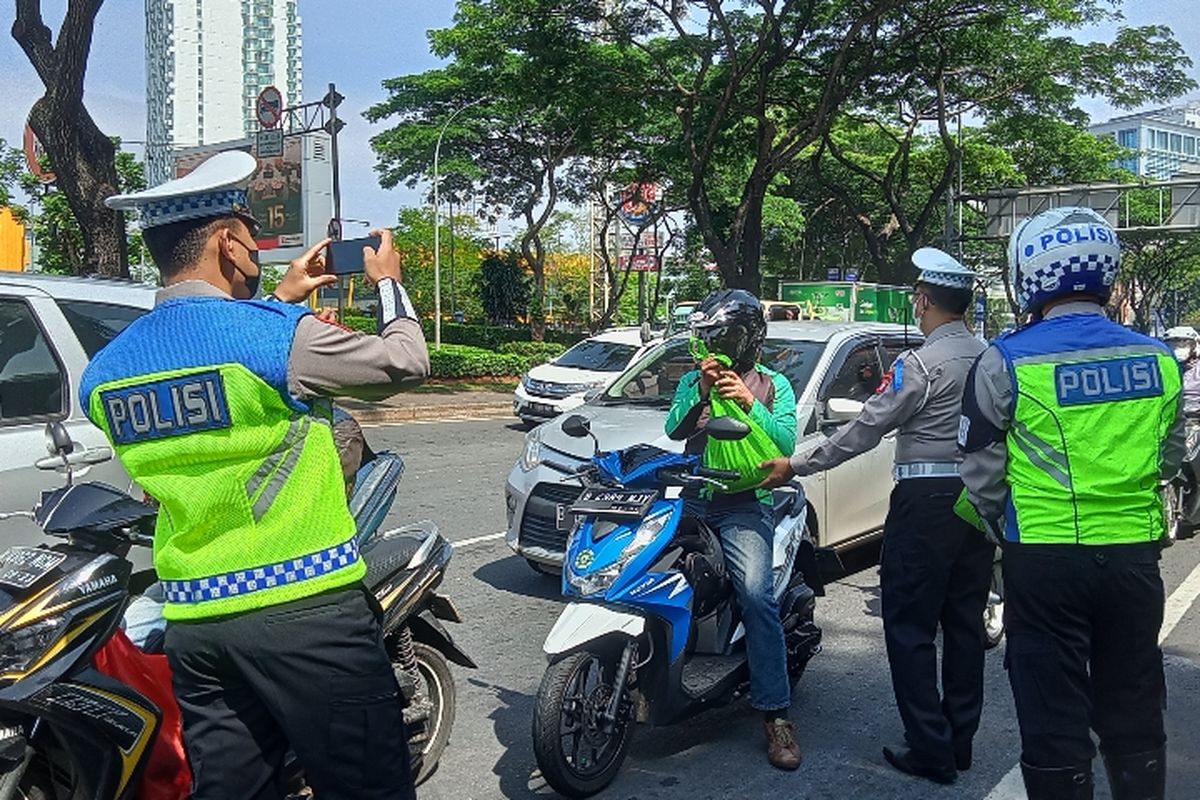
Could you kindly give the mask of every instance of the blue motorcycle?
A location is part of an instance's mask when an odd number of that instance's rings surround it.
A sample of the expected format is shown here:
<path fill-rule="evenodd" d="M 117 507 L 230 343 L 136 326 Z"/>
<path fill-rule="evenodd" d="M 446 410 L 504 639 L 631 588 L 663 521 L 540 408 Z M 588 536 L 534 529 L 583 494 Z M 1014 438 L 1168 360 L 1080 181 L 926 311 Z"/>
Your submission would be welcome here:
<path fill-rule="evenodd" d="M 743 628 L 718 537 L 703 521 L 685 512 L 685 497 L 706 484 L 722 488 L 739 474 L 704 468 L 698 458 L 644 445 L 601 454 L 597 441 L 595 456 L 578 469 L 551 464 L 585 486 L 571 511 L 578 519 L 568 541 L 563 572 L 563 593 L 570 599 L 543 644 L 549 663 L 537 694 L 533 730 L 535 755 L 546 782 L 563 796 L 586 797 L 601 791 L 614 779 L 628 751 L 634 721 L 664 726 L 746 695 L 750 681 Z M 811 658 L 820 651 L 821 632 L 814 622 L 815 596 L 822 591 L 814 546 L 806 531 L 806 501 L 797 484 L 777 493 L 775 506 L 774 587 L 786 638 L 789 676 L 793 688 Z M 734 441 L 748 434 L 748 425 L 728 418 L 715 418 L 705 428 L 710 437 Z M 563 431 L 575 438 L 592 437 L 587 419 L 576 414 L 563 422 Z"/>

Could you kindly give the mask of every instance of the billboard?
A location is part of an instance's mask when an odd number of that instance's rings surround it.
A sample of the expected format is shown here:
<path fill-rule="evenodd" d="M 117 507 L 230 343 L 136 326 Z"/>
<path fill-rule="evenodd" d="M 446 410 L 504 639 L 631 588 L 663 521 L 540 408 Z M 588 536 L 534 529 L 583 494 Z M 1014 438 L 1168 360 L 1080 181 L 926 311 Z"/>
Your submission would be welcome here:
<path fill-rule="evenodd" d="M 303 136 L 288 136 L 283 139 L 281 155 L 258 158 L 253 140 L 249 139 L 176 151 L 174 155 L 174 177 L 182 177 L 216 152 L 233 149 L 240 149 L 257 156 L 258 167 L 247 183 L 247 199 L 252 213 L 262 227 L 256 239 L 265 264 L 286 262 L 302 254 L 307 245 L 323 238 L 332 213 L 332 169 L 328 135 L 317 133 Z"/>

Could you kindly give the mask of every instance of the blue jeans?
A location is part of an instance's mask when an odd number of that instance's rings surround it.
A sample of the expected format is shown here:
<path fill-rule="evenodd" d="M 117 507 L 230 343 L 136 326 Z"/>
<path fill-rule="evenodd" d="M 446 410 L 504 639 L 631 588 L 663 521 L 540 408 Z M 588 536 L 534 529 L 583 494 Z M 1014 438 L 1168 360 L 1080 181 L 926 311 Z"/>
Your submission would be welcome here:
<path fill-rule="evenodd" d="M 755 500 L 734 503 L 688 500 L 685 512 L 705 520 L 718 535 L 724 554 L 727 572 L 734 586 L 744 625 L 750 674 L 751 706 L 760 711 L 780 711 L 789 708 L 791 691 L 787 673 L 786 649 L 778 605 L 773 593 L 773 513 L 769 507 Z"/>

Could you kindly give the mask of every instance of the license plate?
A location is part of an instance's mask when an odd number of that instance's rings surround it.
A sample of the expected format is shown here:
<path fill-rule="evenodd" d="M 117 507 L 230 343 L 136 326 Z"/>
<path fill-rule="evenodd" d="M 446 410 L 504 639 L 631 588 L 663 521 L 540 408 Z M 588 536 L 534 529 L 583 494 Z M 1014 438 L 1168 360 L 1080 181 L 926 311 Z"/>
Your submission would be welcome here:
<path fill-rule="evenodd" d="M 40 548 L 28 547 L 13 547 L 0 557 L 0 584 L 18 589 L 28 589 L 59 565 L 67 558 L 65 554 Z"/>
<path fill-rule="evenodd" d="M 639 490 L 590 488 L 585 490 L 571 507 L 570 511 L 577 514 L 588 514 L 602 516 L 629 517 L 642 517 L 659 495 L 658 490 Z"/>
<path fill-rule="evenodd" d="M 550 417 L 557 416 L 558 412 L 553 406 L 541 403 L 529 403 L 527 407 L 528 413 Z"/>

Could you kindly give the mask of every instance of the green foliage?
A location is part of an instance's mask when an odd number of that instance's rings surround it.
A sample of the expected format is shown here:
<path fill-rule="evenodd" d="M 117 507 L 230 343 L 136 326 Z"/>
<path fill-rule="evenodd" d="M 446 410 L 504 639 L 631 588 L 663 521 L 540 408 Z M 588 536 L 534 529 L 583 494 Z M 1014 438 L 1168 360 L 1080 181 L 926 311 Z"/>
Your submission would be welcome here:
<path fill-rule="evenodd" d="M 530 281 L 516 254 L 509 252 L 488 254 L 483 258 L 476 280 L 476 284 L 486 317 L 494 325 L 511 324 L 528 312 L 530 304 Z"/>
<path fill-rule="evenodd" d="M 63 192 L 44 188 L 32 174 L 26 173 L 21 176 L 22 187 L 30 199 L 30 220 L 37 249 L 40 269 L 46 272 L 61 274 L 83 274 L 84 237 Z M 118 149 L 116 155 L 116 166 L 120 192 L 134 192 L 146 188 L 146 179 L 143 165 L 132 154 Z M 149 262 L 150 258 L 143 245 L 140 232 L 127 234 L 128 257 L 130 264 Z M 155 276 L 157 271 L 149 271 L 143 278 Z M 119 148 L 121 140 L 114 138 L 114 143 Z M 126 217 L 132 221 L 133 213 L 127 212 Z"/>
<path fill-rule="evenodd" d="M 498 353 L 519 355 L 528 359 L 529 366 L 534 366 L 545 363 L 559 356 L 566 350 L 566 346 L 557 342 L 539 341 L 520 341 L 501 344 L 497 349 Z"/>
<path fill-rule="evenodd" d="M 528 367 L 530 359 L 525 356 L 514 354 L 503 354 L 479 348 L 462 345 L 444 344 L 439 348 L 430 347 L 429 354 L 430 358 L 431 378 L 462 378 L 514 376 L 522 374 Z"/>
<path fill-rule="evenodd" d="M 14 190 L 19 187 L 21 177 L 25 168 L 23 152 L 19 149 L 10 147 L 4 139 L 0 137 L 0 207 L 10 207 L 18 217 L 23 210 L 14 204 Z"/>
<path fill-rule="evenodd" d="M 341 321 L 344 326 L 363 333 L 374 335 L 378 333 L 376 319 L 374 315 L 369 315 L 343 312 Z"/>
<path fill-rule="evenodd" d="M 443 343 L 453 343 L 491 350 L 499 350 L 506 344 L 517 342 L 530 343 L 530 330 L 526 328 L 474 325 L 442 322 L 441 330 Z M 567 346 L 574 344 L 584 338 L 585 334 L 547 328 L 545 344 L 555 343 Z M 427 319 L 421 322 L 427 341 L 432 342 L 434 333 L 432 320 Z"/>
<path fill-rule="evenodd" d="M 447 316 L 456 310 L 462 313 L 465 319 L 479 321 L 484 319 L 484 311 L 476 287 L 480 266 L 487 242 L 478 219 L 468 214 L 459 213 L 457 206 L 453 220 L 444 209 L 440 217 L 442 315 Z M 434 236 L 432 209 L 422 207 L 400 209 L 394 233 L 394 245 L 401 258 L 405 288 L 418 311 L 423 315 L 432 315 L 435 309 Z"/>

